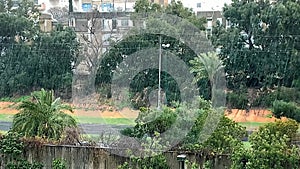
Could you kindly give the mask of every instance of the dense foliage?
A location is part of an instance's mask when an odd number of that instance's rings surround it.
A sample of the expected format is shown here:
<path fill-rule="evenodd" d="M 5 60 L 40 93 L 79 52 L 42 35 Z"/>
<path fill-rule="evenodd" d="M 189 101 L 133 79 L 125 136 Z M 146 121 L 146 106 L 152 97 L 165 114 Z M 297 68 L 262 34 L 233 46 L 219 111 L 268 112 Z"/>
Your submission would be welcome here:
<path fill-rule="evenodd" d="M 275 117 L 279 118 L 281 117 L 285 117 L 293 119 L 297 121 L 298 122 L 300 122 L 300 108 L 293 102 L 286 102 L 281 100 L 277 100 L 273 102 L 272 111 Z"/>
<path fill-rule="evenodd" d="M 299 52 L 300 48 L 299 29 L 297 28 L 300 24 L 300 3 L 296 0 L 281 0 L 273 1 L 271 6 L 270 1 L 258 0 L 233 0 L 233 3 L 224 7 L 224 16 L 230 23 L 231 27 L 227 29 L 220 25 L 213 29 L 213 35 L 211 39 L 214 45 L 221 49 L 220 57 L 224 62 L 227 75 L 228 87 L 232 89 L 238 89 L 241 87 L 272 87 L 276 85 L 290 87 L 293 81 L 299 80 Z"/>
<path fill-rule="evenodd" d="M 18 107 L 20 112 L 14 115 L 13 119 L 13 123 L 12 130 L 16 132 L 24 134 L 24 136 L 31 137 L 35 136 L 42 137 L 48 139 L 52 139 L 56 140 L 60 139 L 66 127 L 76 127 L 76 123 L 75 119 L 71 116 L 62 111 L 68 111 L 73 112 L 73 109 L 68 105 L 62 104 L 60 98 L 55 98 L 53 91 L 47 91 L 43 89 L 41 91 L 37 91 L 32 93 L 32 100 L 23 101 Z"/>
<path fill-rule="evenodd" d="M 5 165 L 7 169 L 42 169 L 43 165 L 40 163 L 34 161 L 31 163 L 24 159 L 23 158 L 24 148 L 24 144 L 21 140 L 21 135 L 17 133 L 11 132 L 9 132 L 0 138 L 0 149 L 1 155 L 4 160 L 2 161 L 1 160 L 1 165 Z M 2 163 L 2 162 L 6 162 L 4 163 L 6 164 Z"/>
<path fill-rule="evenodd" d="M 157 110 L 149 110 L 145 109 L 140 112 L 139 117 L 136 121 L 138 123 L 132 128 L 127 128 L 122 130 L 121 132 L 122 134 L 127 136 L 141 138 L 145 136 L 148 136 L 153 137 L 155 132 L 162 133 L 169 129 L 171 126 L 175 121 L 177 117 L 176 112 L 175 112 L 169 108 L 165 108 L 161 111 Z"/>
<path fill-rule="evenodd" d="M 291 140 L 295 135 L 297 131 L 298 127 L 298 123 L 292 120 L 286 122 L 278 121 L 274 123 L 270 123 L 264 126 L 259 128 L 259 130 L 251 135 L 250 138 L 251 148 L 247 149 L 243 147 L 241 147 L 233 153 L 232 162 L 233 160 L 232 169 L 254 169 L 258 168 L 265 169 L 274 168 L 283 169 L 288 168 L 295 169 L 299 167 L 299 161 L 300 157 L 299 155 L 300 151 L 295 145 L 291 145 Z"/>
<path fill-rule="evenodd" d="M 167 165 L 166 158 L 164 155 L 160 154 L 155 156 L 142 158 L 132 157 L 129 162 L 126 162 L 118 167 L 118 169 L 145 169 L 143 168 L 152 169 L 157 169 L 155 168 L 164 169 L 169 169 L 171 168 Z"/>
<path fill-rule="evenodd" d="M 19 8 L 16 10 L 11 8 L 12 1 L 8 0 L 4 1 L 1 1 L 0 8 L 0 80 L 0 97 L 4 97 L 27 94 L 34 90 L 42 88 L 58 90 L 57 94 L 70 97 L 72 78 L 72 63 L 76 62 L 78 47 L 78 43 L 76 39 L 76 35 L 73 30 L 59 26 L 57 26 L 57 29 L 49 33 L 44 33 L 39 30 L 38 13 L 33 5 L 31 1 L 22 1 L 18 4 Z"/>
<path fill-rule="evenodd" d="M 179 30 L 166 21 L 155 19 L 148 19 L 146 23 L 147 30 L 140 30 L 139 34 L 132 33 L 134 34 L 131 36 L 126 36 L 119 42 L 115 44 L 103 58 L 97 73 L 96 82 L 98 87 L 110 85 L 115 70 L 123 60 L 124 58 L 139 51 L 147 49 L 156 48 L 160 45 L 159 40 L 161 37 L 161 44 L 168 44 L 170 45 L 162 50 L 170 52 L 182 60 L 189 66 L 192 65 L 188 62 L 197 56 L 192 49 L 175 37 L 167 36 L 162 32 L 171 32 L 174 34 L 185 31 L 182 25 L 183 30 Z M 186 21 L 193 24 L 198 31 L 203 30 L 205 21 L 203 18 L 197 18 L 191 9 L 185 8 L 180 1 L 172 1 L 166 8 L 162 8 L 155 5 L 155 3 L 151 3 L 146 0 L 141 0 L 136 2 L 135 7 L 137 17 L 143 14 L 151 14 L 157 12 L 161 12 L 186 19 L 182 24 L 183 26 Z M 157 69 L 147 69 L 141 72 L 140 72 L 131 80 L 130 89 L 130 99 L 134 101 L 134 107 L 136 108 L 148 106 L 149 104 L 144 102 L 144 104 L 140 103 L 136 98 L 140 98 L 143 100 L 154 90 L 158 88 L 158 73 Z M 163 70 L 161 80 L 162 82 L 160 87 L 166 94 L 167 102 L 169 106 L 173 101 L 180 101 L 180 91 L 173 77 Z M 210 92 L 205 90 L 207 85 L 207 78 L 203 81 L 201 81 L 201 85 L 205 86 L 201 92 L 205 91 L 205 95 L 208 96 Z M 162 57 L 162 67 L 167 67 L 170 61 Z M 204 44 L 209 44 L 208 40 L 203 36 L 198 38 L 205 40 Z M 104 95 L 110 98 L 110 91 Z M 147 63 L 146 58 L 143 63 Z M 202 47 L 206 49 L 207 45 Z M 132 69 L 130 66 L 126 69 Z M 152 32 L 160 32 L 162 33 L 154 33 Z M 135 17 L 134 13 L 132 17 Z"/>

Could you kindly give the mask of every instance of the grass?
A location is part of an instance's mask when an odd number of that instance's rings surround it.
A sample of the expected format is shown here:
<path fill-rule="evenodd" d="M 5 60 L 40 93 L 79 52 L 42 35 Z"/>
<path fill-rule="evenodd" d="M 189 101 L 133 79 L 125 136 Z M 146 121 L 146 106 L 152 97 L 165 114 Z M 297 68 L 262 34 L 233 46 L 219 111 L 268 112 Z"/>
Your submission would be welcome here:
<path fill-rule="evenodd" d="M 12 122 L 13 120 L 13 115 L 9 114 L 0 114 L 0 121 L 8 122 Z"/>
<path fill-rule="evenodd" d="M 239 124 L 246 127 L 247 128 L 253 128 L 253 127 L 257 128 L 266 124 L 268 123 L 262 122 L 239 122 Z"/>
<path fill-rule="evenodd" d="M 135 124 L 134 119 L 120 118 L 106 118 L 96 117 L 78 116 L 74 116 L 75 119 L 80 123 L 97 124 L 105 124 L 122 125 L 133 125 Z M 13 120 L 13 115 L 11 114 L 0 114 L 0 121 L 8 122 L 12 122 Z"/>
<path fill-rule="evenodd" d="M 76 120 L 80 123 L 95 124 L 104 124 L 121 125 L 133 125 L 135 124 L 134 119 L 120 118 L 106 118 L 96 117 L 80 116 L 75 116 Z"/>
<path fill-rule="evenodd" d="M 97 117 L 79 116 L 73 116 L 79 123 L 96 124 L 104 124 L 121 125 L 133 125 L 135 124 L 134 119 L 120 118 L 105 118 Z M 0 114 L 0 121 L 8 122 L 12 122 L 13 120 L 13 115 L 11 114 Z"/>

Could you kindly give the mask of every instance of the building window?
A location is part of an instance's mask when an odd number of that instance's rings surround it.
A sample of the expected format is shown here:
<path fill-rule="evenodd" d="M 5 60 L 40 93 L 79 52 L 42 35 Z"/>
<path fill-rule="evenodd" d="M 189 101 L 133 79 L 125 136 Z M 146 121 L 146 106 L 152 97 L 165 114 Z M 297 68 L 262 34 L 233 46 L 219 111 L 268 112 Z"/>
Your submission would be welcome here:
<path fill-rule="evenodd" d="M 197 8 L 201 8 L 201 3 L 197 3 Z"/>

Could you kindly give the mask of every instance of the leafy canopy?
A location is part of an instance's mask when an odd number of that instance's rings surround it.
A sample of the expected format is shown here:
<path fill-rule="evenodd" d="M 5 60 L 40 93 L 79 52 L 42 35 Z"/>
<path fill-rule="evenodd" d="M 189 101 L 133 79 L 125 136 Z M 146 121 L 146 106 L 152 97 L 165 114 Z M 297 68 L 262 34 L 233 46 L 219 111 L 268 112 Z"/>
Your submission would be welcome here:
<path fill-rule="evenodd" d="M 227 74 L 228 87 L 231 89 L 237 89 L 242 86 L 251 87 L 272 87 L 280 85 L 291 87 L 293 80 L 299 79 L 299 56 L 300 42 L 299 36 L 300 32 L 298 28 L 300 24 L 300 6 L 299 1 L 293 0 L 279 0 L 272 3 L 264 0 L 233 0 L 233 3 L 225 6 L 223 10 L 224 16 L 231 24 L 231 27 L 227 29 L 221 25 L 213 28 L 213 35 L 211 39 L 215 47 L 219 47 L 221 50 L 220 57 L 223 61 L 225 65 L 225 70 Z"/>

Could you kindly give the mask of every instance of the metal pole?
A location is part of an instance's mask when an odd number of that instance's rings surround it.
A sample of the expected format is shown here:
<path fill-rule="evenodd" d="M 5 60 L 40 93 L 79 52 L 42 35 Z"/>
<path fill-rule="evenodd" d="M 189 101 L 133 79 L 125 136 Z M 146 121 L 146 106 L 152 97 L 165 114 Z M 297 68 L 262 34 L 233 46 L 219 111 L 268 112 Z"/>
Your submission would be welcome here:
<path fill-rule="evenodd" d="M 126 11 L 127 5 L 126 7 L 127 0 L 125 0 L 125 10 L 123 11 L 127 12 Z"/>
<path fill-rule="evenodd" d="M 158 75 L 159 73 L 158 80 L 158 97 L 157 104 L 157 108 L 160 109 L 161 93 L 161 62 L 162 48 L 161 39 L 161 35 L 159 35 L 159 70 Z"/>
<path fill-rule="evenodd" d="M 115 11 L 114 0 L 113 1 L 113 11 Z"/>

